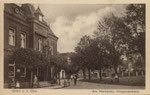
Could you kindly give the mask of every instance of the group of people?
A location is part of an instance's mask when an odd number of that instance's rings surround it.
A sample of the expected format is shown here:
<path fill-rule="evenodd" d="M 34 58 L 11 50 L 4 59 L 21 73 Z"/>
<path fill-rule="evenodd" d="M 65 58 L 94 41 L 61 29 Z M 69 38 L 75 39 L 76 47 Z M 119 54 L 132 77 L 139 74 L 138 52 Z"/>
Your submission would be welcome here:
<path fill-rule="evenodd" d="M 74 81 L 74 85 L 78 84 L 77 83 L 77 79 L 79 78 L 77 74 L 74 74 L 70 76 L 71 82 L 73 80 Z"/>

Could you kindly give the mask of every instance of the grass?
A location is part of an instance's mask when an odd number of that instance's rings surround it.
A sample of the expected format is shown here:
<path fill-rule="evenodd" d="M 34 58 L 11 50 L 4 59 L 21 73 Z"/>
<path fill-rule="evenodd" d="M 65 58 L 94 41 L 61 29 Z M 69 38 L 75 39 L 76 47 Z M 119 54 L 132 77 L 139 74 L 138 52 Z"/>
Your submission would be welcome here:
<path fill-rule="evenodd" d="M 145 86 L 145 76 L 132 76 L 130 77 L 125 77 L 119 78 L 119 82 L 116 82 L 113 78 L 113 82 L 111 82 L 111 79 L 105 78 L 104 77 L 102 81 L 101 81 L 98 79 L 92 79 L 90 80 L 86 79 L 82 79 L 79 81 L 90 82 L 94 83 L 107 84 L 118 85 L 122 85 L 135 86 Z"/>

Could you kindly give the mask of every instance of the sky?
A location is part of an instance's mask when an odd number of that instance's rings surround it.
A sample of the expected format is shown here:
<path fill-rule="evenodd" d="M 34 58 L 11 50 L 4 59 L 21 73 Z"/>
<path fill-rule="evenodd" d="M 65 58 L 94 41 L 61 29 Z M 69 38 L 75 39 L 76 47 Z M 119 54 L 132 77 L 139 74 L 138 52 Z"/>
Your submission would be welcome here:
<path fill-rule="evenodd" d="M 78 42 L 79 42 L 81 37 L 85 35 L 89 35 L 92 36 L 93 32 L 96 31 L 97 27 L 97 22 L 107 16 L 111 13 L 113 13 L 117 16 L 121 16 L 124 14 L 126 5 L 117 4 L 113 5 L 107 4 L 39 4 L 39 6 L 41 10 L 44 15 L 44 20 L 47 21 L 55 35 L 60 39 L 58 39 L 57 48 L 58 52 L 62 53 L 69 52 L 74 52 L 74 48 L 76 47 Z M 35 8 L 37 8 L 38 4 L 34 4 Z"/>

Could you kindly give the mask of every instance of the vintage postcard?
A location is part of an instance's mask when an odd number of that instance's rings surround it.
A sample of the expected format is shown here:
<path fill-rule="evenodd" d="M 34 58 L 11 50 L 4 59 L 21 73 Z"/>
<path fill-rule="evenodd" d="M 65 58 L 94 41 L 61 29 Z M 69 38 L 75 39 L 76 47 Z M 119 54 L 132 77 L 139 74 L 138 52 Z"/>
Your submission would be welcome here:
<path fill-rule="evenodd" d="M 21 1 L 15 0 L 1 0 L 0 7 L 0 27 L 1 31 L 0 38 L 0 44 L 1 74 L 1 95 L 13 94 L 17 94 L 60 95 L 66 95 L 70 94 L 75 95 L 81 94 L 92 95 L 111 94 L 109 95 L 122 94 L 126 95 L 130 94 L 139 95 L 150 94 L 150 84 L 149 80 L 150 76 L 148 67 L 150 66 L 149 63 L 150 45 L 148 42 L 150 35 L 149 31 L 150 19 L 150 2 L 146 0 L 133 1 L 129 0 L 125 1 L 121 0 L 97 0 L 89 1 L 91 0 L 83 1 L 85 0 L 76 1 L 62 0 L 64 1 L 56 0 L 57 1 L 48 0 L 44 1 L 40 0 Z"/>

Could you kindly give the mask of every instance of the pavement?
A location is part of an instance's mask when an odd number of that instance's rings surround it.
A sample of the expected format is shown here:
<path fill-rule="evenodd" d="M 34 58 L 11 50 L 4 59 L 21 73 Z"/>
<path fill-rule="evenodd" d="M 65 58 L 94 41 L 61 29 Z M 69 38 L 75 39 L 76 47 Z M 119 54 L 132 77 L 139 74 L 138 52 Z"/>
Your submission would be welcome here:
<path fill-rule="evenodd" d="M 78 84 L 74 85 L 73 80 L 70 82 L 70 86 L 63 87 L 65 86 L 63 85 L 58 85 L 60 86 L 56 85 L 58 86 L 49 87 L 39 88 L 42 89 L 143 89 L 146 87 L 142 86 L 131 86 L 121 85 L 107 84 L 93 83 L 89 82 L 77 81 L 77 83 Z"/>
<path fill-rule="evenodd" d="M 60 89 L 64 87 L 63 85 L 57 85 L 48 87 L 37 88 L 40 89 L 48 89 L 46 88 L 51 89 Z"/>
<path fill-rule="evenodd" d="M 60 85 L 58 84 L 52 84 L 46 81 L 42 82 L 40 82 L 40 88 L 38 89 L 43 89 L 47 88 L 52 89 L 58 89 L 66 87 L 68 85 L 66 79 L 65 81 L 66 81 L 64 85 L 64 80 L 65 79 L 61 79 L 60 81 Z"/>

